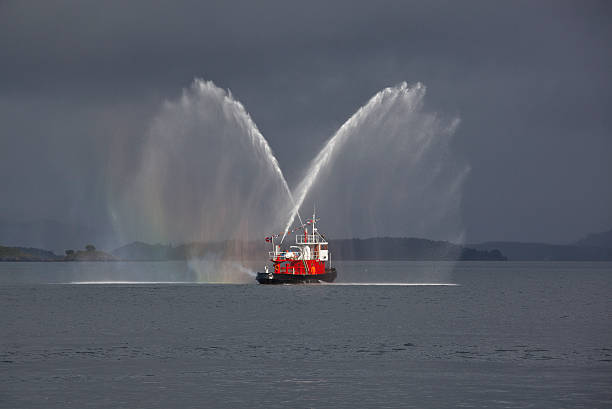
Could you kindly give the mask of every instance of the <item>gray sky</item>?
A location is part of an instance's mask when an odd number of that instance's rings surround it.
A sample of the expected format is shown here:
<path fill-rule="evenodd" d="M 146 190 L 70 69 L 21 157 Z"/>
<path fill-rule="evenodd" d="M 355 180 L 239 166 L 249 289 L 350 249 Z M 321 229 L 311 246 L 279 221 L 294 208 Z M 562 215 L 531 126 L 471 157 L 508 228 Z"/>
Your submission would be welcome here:
<path fill-rule="evenodd" d="M 198 76 L 230 90 L 242 102 L 268 140 L 291 184 L 297 183 L 300 169 L 290 166 L 295 150 L 307 161 L 353 112 L 382 88 L 402 82 L 427 84 L 426 108 L 462 120 L 453 140 L 454 151 L 472 167 L 464 186 L 462 213 L 468 240 L 570 241 L 590 232 L 612 228 L 612 52 L 612 8 L 608 2 L 582 1 L 425 1 L 421 2 L 299 1 L 225 1 L 216 3 L 200 1 L 61 1 L 27 2 L 0 1 L 0 171 L 4 177 L 0 193 L 0 219 L 17 220 L 48 218 L 101 228 L 109 222 L 105 203 L 111 154 L 131 157 L 163 100 L 176 98 Z"/>

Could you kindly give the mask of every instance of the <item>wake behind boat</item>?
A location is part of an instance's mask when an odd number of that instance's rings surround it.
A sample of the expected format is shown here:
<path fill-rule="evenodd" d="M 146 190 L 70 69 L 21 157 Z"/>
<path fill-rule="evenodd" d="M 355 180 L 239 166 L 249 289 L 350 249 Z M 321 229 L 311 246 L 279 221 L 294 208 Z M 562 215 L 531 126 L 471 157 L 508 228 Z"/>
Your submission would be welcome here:
<path fill-rule="evenodd" d="M 303 234 L 295 236 L 296 245 L 290 246 L 288 250 L 282 250 L 280 244 L 275 244 L 274 240 L 280 236 L 278 234 L 266 237 L 266 241 L 272 243 L 272 251 L 268 252 L 273 266 L 265 266 L 265 272 L 257 272 L 256 280 L 261 284 L 295 284 L 306 283 L 333 282 L 337 276 L 336 268 L 331 267 L 330 256 L 327 239 L 316 229 L 316 217 L 314 213 L 312 219 L 288 233 L 303 230 Z M 313 226 L 309 235 L 308 226 Z"/>

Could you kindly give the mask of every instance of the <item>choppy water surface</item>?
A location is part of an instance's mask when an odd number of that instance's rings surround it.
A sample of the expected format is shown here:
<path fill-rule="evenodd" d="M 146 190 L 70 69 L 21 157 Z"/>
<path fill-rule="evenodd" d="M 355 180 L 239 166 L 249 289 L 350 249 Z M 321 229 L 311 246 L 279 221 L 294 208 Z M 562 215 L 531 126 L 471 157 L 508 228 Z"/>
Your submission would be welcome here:
<path fill-rule="evenodd" d="M 268 286 L 149 283 L 153 281 L 189 281 L 189 272 L 182 263 L 0 263 L 0 407 L 14 408 L 85 407 L 357 407 L 574 407 L 612 407 L 612 263 L 458 263 L 454 266 L 419 262 L 337 262 L 343 285 Z M 57 283 L 107 281 L 95 286 Z"/>

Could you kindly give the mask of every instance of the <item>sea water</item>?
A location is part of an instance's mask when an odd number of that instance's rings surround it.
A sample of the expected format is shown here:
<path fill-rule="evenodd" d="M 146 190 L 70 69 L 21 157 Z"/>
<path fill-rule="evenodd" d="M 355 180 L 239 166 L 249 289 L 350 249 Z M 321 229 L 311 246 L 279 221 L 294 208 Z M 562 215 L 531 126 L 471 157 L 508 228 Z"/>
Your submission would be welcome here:
<path fill-rule="evenodd" d="M 612 399 L 612 263 L 457 262 L 453 268 L 432 262 L 337 262 L 340 285 L 234 285 L 189 283 L 191 276 L 185 262 L 138 263 L 0 263 L 0 408 L 171 407 L 488 407 L 512 408 L 611 407 Z"/>

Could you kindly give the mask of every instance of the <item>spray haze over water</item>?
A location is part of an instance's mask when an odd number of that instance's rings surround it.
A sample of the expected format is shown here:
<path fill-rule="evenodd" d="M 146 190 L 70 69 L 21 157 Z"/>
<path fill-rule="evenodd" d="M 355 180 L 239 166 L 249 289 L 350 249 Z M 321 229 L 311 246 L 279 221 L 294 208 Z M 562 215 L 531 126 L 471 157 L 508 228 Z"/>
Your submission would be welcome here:
<path fill-rule="evenodd" d="M 240 257 L 242 241 L 263 238 L 273 231 L 288 231 L 301 207 L 315 203 L 328 233 L 333 237 L 412 236 L 458 240 L 462 232 L 458 211 L 462 184 L 468 167 L 456 161 L 450 151 L 450 141 L 458 120 L 445 121 L 422 110 L 425 87 L 421 84 L 410 86 L 404 83 L 380 91 L 342 125 L 312 161 L 302 180 L 292 193 L 268 143 L 242 105 L 227 91 L 221 89 L 211 82 L 196 79 L 178 100 L 166 102 L 153 122 L 143 144 L 137 169 L 128 179 L 123 175 L 114 182 L 112 200 L 108 203 L 116 226 L 124 241 L 140 240 L 159 243 L 214 242 L 229 240 L 230 251 L 215 252 L 189 263 L 201 281 L 231 282 L 253 280 Z M 224 254 L 232 254 L 231 261 Z"/>

